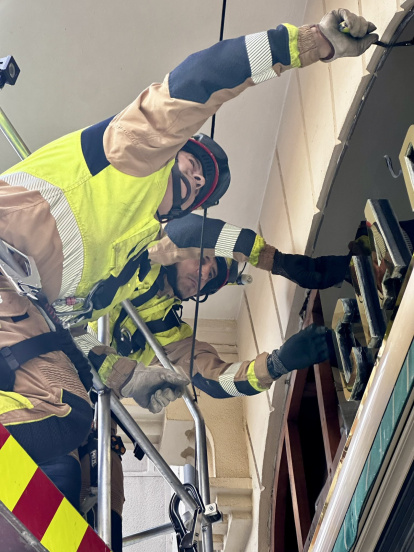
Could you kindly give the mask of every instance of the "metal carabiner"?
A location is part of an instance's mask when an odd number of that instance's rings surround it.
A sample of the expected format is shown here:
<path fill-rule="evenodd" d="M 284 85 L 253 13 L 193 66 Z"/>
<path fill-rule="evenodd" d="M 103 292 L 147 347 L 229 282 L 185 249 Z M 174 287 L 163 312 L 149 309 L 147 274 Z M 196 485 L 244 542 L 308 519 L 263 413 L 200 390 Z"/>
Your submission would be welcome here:
<path fill-rule="evenodd" d="M 85 314 L 86 315 L 92 312 L 94 307 L 92 299 L 96 289 L 100 286 L 101 282 L 98 282 L 92 289 L 89 293 L 86 298 L 71 298 L 77 301 L 83 301 L 82 308 L 78 309 L 74 309 L 69 311 L 60 311 L 60 312 L 55 309 L 56 314 L 59 318 L 64 319 L 64 325 L 68 327 L 80 322 L 86 318 Z M 54 307 L 62 303 L 65 299 L 59 299 L 53 303 Z"/>
<path fill-rule="evenodd" d="M 124 343 L 127 342 L 130 344 L 132 340 L 132 335 L 130 331 L 126 328 L 125 327 L 121 327 L 120 331 L 121 337 L 120 336 L 120 341 Z"/>
<path fill-rule="evenodd" d="M 191 518 L 185 523 L 181 518 L 179 511 L 179 507 L 181 500 L 176 493 L 171 498 L 169 509 L 169 513 L 170 519 L 176 532 L 178 549 L 179 552 L 197 552 L 197 543 L 200 537 L 201 531 L 201 517 L 204 511 L 204 505 L 200 494 L 196 488 L 191 484 L 185 483 L 184 486 L 197 504 L 198 508 L 194 512 Z M 187 524 L 189 528 L 186 527 Z"/>
<path fill-rule="evenodd" d="M 0 239 L 0 269 L 2 273 L 9 281 L 13 286 L 18 294 L 23 296 L 27 296 L 33 300 L 37 300 L 37 296 L 41 290 L 41 285 L 40 276 L 33 258 L 26 255 L 4 241 Z"/>

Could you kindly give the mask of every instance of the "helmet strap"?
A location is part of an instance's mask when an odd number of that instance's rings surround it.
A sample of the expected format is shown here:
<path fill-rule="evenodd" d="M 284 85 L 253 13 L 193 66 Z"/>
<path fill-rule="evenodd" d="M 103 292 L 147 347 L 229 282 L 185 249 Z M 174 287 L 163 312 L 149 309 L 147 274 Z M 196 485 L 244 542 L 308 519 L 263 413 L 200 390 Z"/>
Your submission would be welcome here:
<path fill-rule="evenodd" d="M 188 180 L 182 173 L 179 169 L 177 159 L 171 171 L 172 177 L 173 195 L 173 199 L 172 206 L 168 214 L 166 215 L 169 219 L 174 218 L 178 218 L 184 214 L 181 208 L 183 204 L 187 201 L 190 196 L 191 192 L 191 186 Z M 184 182 L 186 189 L 186 193 L 184 198 L 182 198 L 181 191 L 181 182 Z"/>

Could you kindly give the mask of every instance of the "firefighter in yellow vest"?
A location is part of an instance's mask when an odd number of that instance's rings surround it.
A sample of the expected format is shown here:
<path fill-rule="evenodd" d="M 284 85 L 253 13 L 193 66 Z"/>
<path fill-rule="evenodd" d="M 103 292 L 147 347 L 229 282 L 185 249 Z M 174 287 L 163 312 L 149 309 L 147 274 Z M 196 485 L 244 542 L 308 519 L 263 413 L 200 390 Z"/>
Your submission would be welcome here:
<path fill-rule="evenodd" d="M 190 370 L 192 328 L 181 320 L 179 313 L 182 302 L 196 295 L 200 271 L 200 286 L 202 297 L 215 293 L 225 285 L 240 282 L 239 262 L 249 263 L 255 267 L 286 278 L 305 288 L 322 289 L 341 284 L 348 272 L 351 255 L 334 255 L 312 258 L 304 255 L 284 254 L 269 244 L 251 229 L 240 228 L 220 220 L 190 214 L 184 218 L 169 222 L 164 229 L 164 235 L 149 251 L 152 268 L 145 278 L 137 277 L 135 289 L 130 299 L 137 312 L 170 357 L 173 364 L 181 366 L 197 387 L 216 398 L 225 398 L 242 395 L 254 395 L 268 389 L 281 374 L 317 363 L 327 358 L 330 343 L 329 333 L 313 327 L 295 336 L 296 350 L 292 359 L 281 362 L 276 366 L 277 352 L 260 354 L 255 360 L 237 363 L 237 367 L 222 361 L 211 345 L 195 341 L 193 374 Z M 76 338 L 79 347 L 103 373 L 111 371 L 116 363 L 134 361 L 143 366 L 160 366 L 152 348 L 122 307 L 118 305 L 109 315 L 112 348 L 102 346 L 96 338 L 96 324 L 86 334 Z M 139 389 L 139 380 L 132 376 L 119 391 L 124 397 L 133 396 Z M 152 407 L 156 413 L 165 406 L 162 394 L 157 401 L 157 394 Z M 199 254 L 202 234 L 203 238 L 203 259 L 200 267 Z"/>
<path fill-rule="evenodd" d="M 3 174 L 0 180 L 0 239 L 24 254 L 33 257 L 39 270 L 44 296 L 56 310 L 67 314 L 72 323 L 96 319 L 133 292 L 137 272 L 145 273 L 147 247 L 156 239 L 161 221 L 181 216 L 198 207 L 216 204 L 229 185 L 230 177 L 225 153 L 215 142 L 203 135 L 191 137 L 220 106 L 249 87 L 279 75 L 286 69 L 306 66 L 320 59 L 330 61 L 339 57 L 361 55 L 377 38 L 373 25 L 345 10 L 339 10 L 326 15 L 320 24 L 298 28 L 285 24 L 265 32 L 225 41 L 192 55 L 165 77 L 163 83 L 151 85 L 130 105 L 116 116 L 84 130 L 73 133 L 45 146 Z M 54 351 L 51 343 L 28 347 L 28 340 L 51 332 L 41 314 L 27 298 L 17 295 L 6 279 L 1 278 L 0 285 L 0 389 L 0 420 L 40 465 L 50 462 L 55 464 L 83 441 L 89 429 L 91 413 L 87 394 L 68 355 L 69 347 Z M 106 384 L 118 390 L 132 373 L 141 380 L 135 397 L 141 405 L 151 407 L 157 388 L 165 397 L 178 395 L 186 381 L 160 369 L 149 372 L 134 365 L 121 363 L 109 371 L 100 373 Z M 342 20 L 347 23 L 350 33 L 346 35 L 337 30 Z M 88 377 L 84 374 L 84 383 L 88 387 Z"/>

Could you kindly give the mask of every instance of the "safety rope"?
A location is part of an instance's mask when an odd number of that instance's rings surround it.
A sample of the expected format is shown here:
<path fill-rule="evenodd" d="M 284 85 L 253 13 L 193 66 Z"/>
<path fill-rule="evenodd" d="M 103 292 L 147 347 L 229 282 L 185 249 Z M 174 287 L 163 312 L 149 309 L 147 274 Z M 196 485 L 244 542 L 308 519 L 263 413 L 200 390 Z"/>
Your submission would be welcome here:
<path fill-rule="evenodd" d="M 194 361 L 194 357 L 196 334 L 198 322 L 198 318 L 200 299 L 200 293 L 202 270 L 203 262 L 204 240 L 204 235 L 205 221 L 207 217 L 207 209 L 204 209 L 203 222 L 201 230 L 200 247 L 200 253 L 199 268 L 197 286 L 196 302 L 195 309 L 192 342 L 190 361 L 190 381 L 192 382 Z M 197 397 L 194 384 L 192 383 L 194 398 L 194 402 L 197 402 Z"/>
<path fill-rule="evenodd" d="M 198 319 L 200 299 L 201 275 L 203 262 L 204 238 L 204 233 L 205 223 L 207 216 L 207 209 L 204 209 L 203 223 L 202 225 L 200 242 L 200 248 L 199 271 L 198 276 L 196 300 L 193 329 L 190 363 L 190 381 L 192 381 L 194 366 L 194 356 L 196 335 L 198 323 Z M 219 42 L 223 40 L 227 0 L 223 0 L 220 29 Z M 215 127 L 216 113 L 212 117 L 210 137 L 214 140 Z M 192 384 L 194 398 L 194 402 L 197 402 L 197 397 L 194 384 Z"/>

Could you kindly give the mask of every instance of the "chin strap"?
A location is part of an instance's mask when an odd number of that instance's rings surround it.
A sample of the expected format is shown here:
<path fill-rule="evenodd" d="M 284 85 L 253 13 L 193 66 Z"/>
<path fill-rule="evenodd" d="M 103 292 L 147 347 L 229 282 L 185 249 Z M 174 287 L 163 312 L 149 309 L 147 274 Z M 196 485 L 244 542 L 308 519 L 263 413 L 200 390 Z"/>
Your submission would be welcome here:
<path fill-rule="evenodd" d="M 172 219 L 181 217 L 185 214 L 181 208 L 183 204 L 187 201 L 190 196 L 191 192 L 191 186 L 187 178 L 183 175 L 179 169 L 177 159 L 174 165 L 173 165 L 171 173 L 172 177 L 173 193 L 173 199 L 172 206 L 169 212 L 165 215 L 161 217 L 161 221 L 165 222 Z M 181 182 L 184 182 L 186 189 L 186 193 L 184 198 L 182 198 L 181 191 Z"/>

